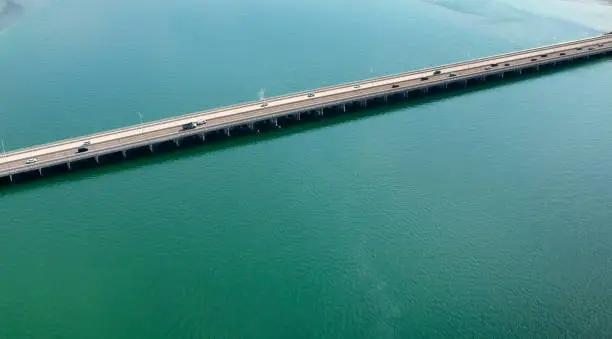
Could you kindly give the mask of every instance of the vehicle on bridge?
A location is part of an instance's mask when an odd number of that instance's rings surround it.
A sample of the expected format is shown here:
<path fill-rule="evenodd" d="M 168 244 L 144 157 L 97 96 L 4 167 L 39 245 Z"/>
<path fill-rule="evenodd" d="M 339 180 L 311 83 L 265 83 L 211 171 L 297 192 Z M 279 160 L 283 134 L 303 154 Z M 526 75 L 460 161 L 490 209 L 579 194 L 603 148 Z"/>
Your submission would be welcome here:
<path fill-rule="evenodd" d="M 182 127 L 183 130 L 189 130 L 193 129 L 197 127 L 197 124 L 194 122 L 189 122 L 191 123 L 184 124 Z"/>
<path fill-rule="evenodd" d="M 27 159 L 25 163 L 26 164 L 33 164 L 37 162 L 39 160 L 36 158 L 29 158 L 31 159 Z"/>
<path fill-rule="evenodd" d="M 433 75 L 437 75 L 441 74 L 441 70 L 435 70 L 433 73 Z"/>
<path fill-rule="evenodd" d="M 77 153 L 81 153 L 85 152 L 89 150 L 87 147 L 80 147 L 77 149 Z"/>
<path fill-rule="evenodd" d="M 203 119 L 196 121 L 196 125 L 201 126 L 201 125 L 205 125 L 207 122 L 207 120 Z"/>

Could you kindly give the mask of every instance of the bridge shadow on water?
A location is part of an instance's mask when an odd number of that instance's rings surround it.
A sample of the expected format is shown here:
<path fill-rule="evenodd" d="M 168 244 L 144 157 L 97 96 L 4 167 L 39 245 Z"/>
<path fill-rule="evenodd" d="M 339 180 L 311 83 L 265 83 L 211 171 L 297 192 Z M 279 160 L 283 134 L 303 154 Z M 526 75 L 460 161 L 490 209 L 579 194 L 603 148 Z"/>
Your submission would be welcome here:
<path fill-rule="evenodd" d="M 18 183 L 12 184 L 7 180 L 0 182 L 0 197 L 32 189 L 63 184 L 64 183 L 90 179 L 121 171 L 135 170 L 147 166 L 200 156 L 204 153 L 211 153 L 240 146 L 284 138 L 296 134 L 305 133 L 317 128 L 329 127 L 364 118 L 398 111 L 420 106 L 479 91 L 493 90 L 501 86 L 548 76 L 561 70 L 567 70 L 611 60 L 610 55 L 563 65 L 542 67 L 538 70 L 534 69 L 523 70 L 522 74 L 511 72 L 505 74 L 503 78 L 495 75 L 487 76 L 486 81 L 470 80 L 466 86 L 455 84 L 445 88 L 431 88 L 428 93 L 412 91 L 407 99 L 400 95 L 389 96 L 388 101 L 378 99 L 370 100 L 365 108 L 356 103 L 346 106 L 346 113 L 336 109 L 325 109 L 322 116 L 315 113 L 303 114 L 300 120 L 290 117 L 278 118 L 279 128 L 269 124 L 259 123 L 252 129 L 243 126 L 232 129 L 230 137 L 220 132 L 208 132 L 204 141 L 196 137 L 184 138 L 178 145 L 173 142 L 166 142 L 155 145 L 153 153 L 147 146 L 128 151 L 127 161 L 120 152 L 100 157 L 100 165 L 92 158 L 72 163 L 70 170 L 65 164 L 44 169 L 42 178 L 36 170 L 19 176 Z"/>

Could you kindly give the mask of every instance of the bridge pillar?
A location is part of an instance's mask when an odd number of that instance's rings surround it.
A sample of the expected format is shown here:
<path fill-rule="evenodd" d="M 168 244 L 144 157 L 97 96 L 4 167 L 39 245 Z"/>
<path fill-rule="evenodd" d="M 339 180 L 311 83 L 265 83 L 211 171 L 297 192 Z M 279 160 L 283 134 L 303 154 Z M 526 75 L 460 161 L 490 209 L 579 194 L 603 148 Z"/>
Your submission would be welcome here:
<path fill-rule="evenodd" d="M 99 156 L 96 155 L 94 158 L 97 164 L 99 165 L 100 161 L 99 163 Z"/>
<path fill-rule="evenodd" d="M 383 101 L 384 103 L 388 103 L 388 96 L 386 95 L 383 96 Z"/>
<path fill-rule="evenodd" d="M 467 88 L 468 82 L 467 78 L 466 80 L 463 80 L 463 84 L 465 88 L 466 86 Z"/>
<path fill-rule="evenodd" d="M 424 93 L 428 93 L 429 92 L 429 88 L 427 87 L 422 90 Z"/>
<path fill-rule="evenodd" d="M 403 98 L 406 99 L 407 99 L 409 95 L 407 91 L 405 92 L 403 92 Z"/>
<path fill-rule="evenodd" d="M 323 108 L 317 110 L 318 115 L 322 116 L 324 115 L 324 111 Z"/>
<path fill-rule="evenodd" d="M 71 169 L 71 163 L 69 162 L 67 162 L 67 167 L 70 171 Z"/>
<path fill-rule="evenodd" d="M 540 67 L 539 65 L 536 65 L 536 71 L 539 71 Z"/>
<path fill-rule="evenodd" d="M 274 118 L 270 119 L 271 124 L 272 123 L 274 127 L 278 127 L 278 122 L 277 118 Z"/>
<path fill-rule="evenodd" d="M 148 146 L 151 153 L 155 152 L 154 151 L 154 147 L 153 144 L 149 144 L 149 146 Z"/>
<path fill-rule="evenodd" d="M 518 69 L 517 72 L 520 74 L 522 74 L 522 69 Z"/>
<path fill-rule="evenodd" d="M 248 123 L 247 126 L 250 130 L 254 130 L 254 123 Z"/>
<path fill-rule="evenodd" d="M 367 99 L 363 99 L 362 101 L 361 99 L 361 103 L 362 107 L 366 108 L 367 106 Z"/>
<path fill-rule="evenodd" d="M 13 182 L 13 175 L 11 174 L 9 174 L 9 179 L 12 184 Z"/>
<path fill-rule="evenodd" d="M 500 76 L 503 80 L 504 76 L 504 73 L 502 73 L 504 72 L 500 73 Z"/>
<path fill-rule="evenodd" d="M 301 113 L 298 113 L 294 114 L 295 119 L 299 121 L 301 120 Z"/>
<path fill-rule="evenodd" d="M 176 146 L 179 147 L 180 145 L 180 139 L 177 138 L 173 140 Z"/>
<path fill-rule="evenodd" d="M 343 112 L 344 114 L 346 111 L 346 106 L 345 104 L 341 104 L 339 107 L 339 110 Z"/>
<path fill-rule="evenodd" d="M 126 151 L 124 150 L 121 151 L 124 159 L 128 158 L 127 157 Z"/>
<path fill-rule="evenodd" d="M 202 141 L 205 141 L 206 137 L 206 134 L 205 133 L 201 133 L 200 132 L 199 137 Z"/>
<path fill-rule="evenodd" d="M 42 177 L 43 175 L 42 168 L 39 168 L 38 171 L 40 176 Z"/>
<path fill-rule="evenodd" d="M 231 136 L 230 130 L 229 128 L 225 128 L 224 131 L 225 135 L 229 137 L 230 136 Z"/>

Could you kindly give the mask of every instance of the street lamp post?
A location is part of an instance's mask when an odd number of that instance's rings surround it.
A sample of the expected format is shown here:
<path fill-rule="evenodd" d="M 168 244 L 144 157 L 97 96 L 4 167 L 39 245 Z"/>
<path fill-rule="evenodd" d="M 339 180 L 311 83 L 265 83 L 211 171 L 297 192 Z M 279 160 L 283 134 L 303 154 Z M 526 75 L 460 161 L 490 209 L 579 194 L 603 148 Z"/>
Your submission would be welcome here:
<path fill-rule="evenodd" d="M 140 123 L 139 134 L 142 134 L 142 132 L 143 118 L 141 113 L 140 111 L 137 113 L 139 118 Z"/>

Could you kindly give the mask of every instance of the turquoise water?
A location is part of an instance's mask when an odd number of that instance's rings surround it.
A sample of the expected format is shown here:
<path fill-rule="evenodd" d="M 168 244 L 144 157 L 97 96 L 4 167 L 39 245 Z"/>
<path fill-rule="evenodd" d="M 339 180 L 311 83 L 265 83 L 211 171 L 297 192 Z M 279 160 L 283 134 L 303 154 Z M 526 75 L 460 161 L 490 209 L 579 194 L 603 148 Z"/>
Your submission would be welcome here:
<path fill-rule="evenodd" d="M 608 337 L 612 331 L 612 115 L 612 63 L 603 61 L 493 88 L 406 106 L 373 110 L 354 119 L 171 154 L 0 191 L 0 338 L 403 338 Z M 599 34 L 604 29 L 591 23 L 612 16 L 606 6 L 584 3 L 572 5 L 572 21 L 551 1 L 550 9 L 501 1 L 326 2 L 268 1 L 154 1 L 127 3 L 122 1 L 30 0 L 21 21 L 0 33 L 0 134 L 11 149 L 136 123 L 139 110 L 147 120 L 254 99 L 263 87 L 268 96 Z"/>

